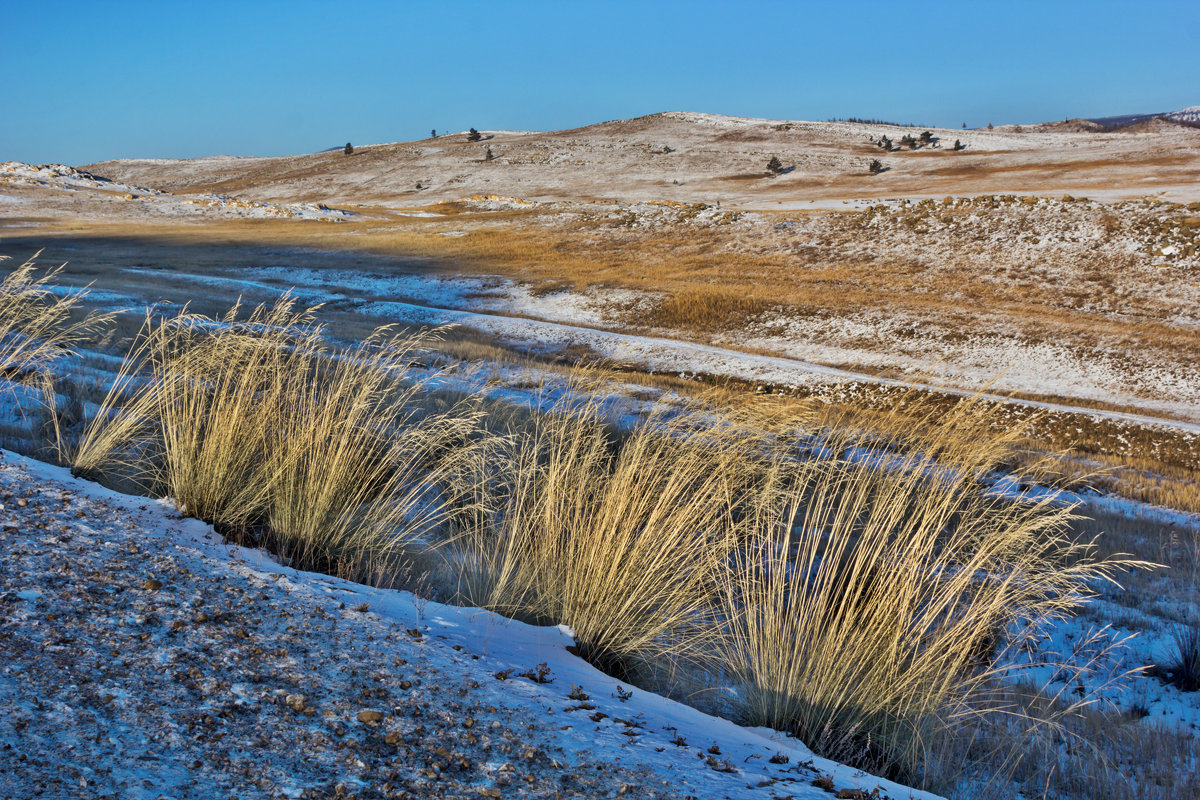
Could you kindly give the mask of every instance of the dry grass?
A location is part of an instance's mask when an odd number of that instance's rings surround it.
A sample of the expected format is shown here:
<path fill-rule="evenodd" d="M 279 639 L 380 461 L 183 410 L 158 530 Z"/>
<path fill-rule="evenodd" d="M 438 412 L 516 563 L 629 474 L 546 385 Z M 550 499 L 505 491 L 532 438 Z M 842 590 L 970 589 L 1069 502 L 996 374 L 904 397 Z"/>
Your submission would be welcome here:
<path fill-rule="evenodd" d="M 386 329 L 349 349 L 330 347 L 310 310 L 299 310 L 286 298 L 272 306 L 259 306 L 243 317 L 237 307 L 220 320 L 186 313 L 171 318 L 148 318 L 121 374 L 75 448 L 73 466 L 87 472 L 103 471 L 124 460 L 151 485 L 161 487 L 184 512 L 216 524 L 238 541 L 267 545 L 299 562 L 347 577 L 387 582 L 429 534 L 452 515 L 458 477 L 475 452 L 467 437 L 476 425 L 477 411 L 459 405 L 437 412 L 418 399 L 422 387 L 408 376 L 408 357 L 423 339 L 390 335 Z"/>
<path fill-rule="evenodd" d="M 1147 723 L 1137 714 L 1120 714 L 1098 704 L 1079 705 L 1049 700 L 1033 686 L 997 687 L 997 696 L 1017 713 L 974 717 L 968 726 L 956 731 L 954 740 L 944 740 L 945 747 L 928 766 L 935 790 L 949 797 L 977 800 L 1007 800 L 1015 796 L 1085 800 L 1174 800 L 1200 794 L 1200 774 L 1193 768 L 1200 755 L 1200 742 L 1193 733 Z M 1028 719 L 1055 719 L 1051 726 L 1030 726 Z"/>
<path fill-rule="evenodd" d="M 673 294 L 656 307 L 650 319 L 651 324 L 660 327 L 693 330 L 722 331 L 736 328 L 751 320 L 761 318 L 776 306 L 759 299 L 751 298 L 720 287 L 689 287 Z"/>
<path fill-rule="evenodd" d="M 76 312 L 87 290 L 79 290 L 56 296 L 50 288 L 62 270 L 62 266 L 37 274 L 36 254 L 0 280 L 0 377 L 18 378 L 44 373 L 52 362 L 72 352 L 74 346 L 89 338 L 111 318 L 111 314 L 88 314 L 81 317 Z"/>
<path fill-rule="evenodd" d="M 495 517 L 459 543 L 457 557 L 465 566 L 464 593 L 471 602 L 503 612 L 570 626 L 583 656 L 611 670 L 622 671 L 631 659 L 690 653 L 701 625 L 711 615 L 717 570 L 737 543 L 739 524 L 734 516 L 740 489 L 745 488 L 748 454 L 756 442 L 699 424 L 698 414 L 684 411 L 668 418 L 664 408 L 621 435 L 604 425 L 598 406 L 585 390 L 535 417 L 503 443 L 506 477 Z"/>
<path fill-rule="evenodd" d="M 841 429 L 808 444 L 820 453 L 804 460 L 781 459 L 775 467 L 769 501 L 758 505 L 755 539 L 738 553 L 727 581 L 725 608 L 730 622 L 722 653 L 729 669 L 744 684 L 743 711 L 749 721 L 792 731 L 818 752 L 912 778 L 926 757 L 926 741 L 941 723 L 978 710 L 975 705 L 994 673 L 1012 627 L 1031 619 L 1048 619 L 1072 614 L 1092 592 L 1092 584 L 1138 562 L 1122 557 L 1097 557 L 1089 546 L 1067 535 L 1072 511 L 1047 496 L 1034 503 L 1003 500 L 980 479 L 999 465 L 1017 434 L 985 435 L 990 406 L 964 402 L 952 417 L 928 417 L 918 426 L 899 416 L 888 438 Z"/>

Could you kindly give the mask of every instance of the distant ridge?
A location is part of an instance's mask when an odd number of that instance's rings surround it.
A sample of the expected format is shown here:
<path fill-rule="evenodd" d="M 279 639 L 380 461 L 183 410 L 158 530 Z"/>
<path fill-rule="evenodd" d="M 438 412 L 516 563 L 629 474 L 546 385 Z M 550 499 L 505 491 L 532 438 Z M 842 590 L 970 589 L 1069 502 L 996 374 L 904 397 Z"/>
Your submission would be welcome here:
<path fill-rule="evenodd" d="M 1200 124 L 1200 106 L 1191 106 L 1177 111 L 1121 115 L 1098 118 L 1088 118 L 1087 121 L 1100 125 L 1106 128 L 1121 128 L 1156 119 L 1165 119 L 1186 124 Z"/>

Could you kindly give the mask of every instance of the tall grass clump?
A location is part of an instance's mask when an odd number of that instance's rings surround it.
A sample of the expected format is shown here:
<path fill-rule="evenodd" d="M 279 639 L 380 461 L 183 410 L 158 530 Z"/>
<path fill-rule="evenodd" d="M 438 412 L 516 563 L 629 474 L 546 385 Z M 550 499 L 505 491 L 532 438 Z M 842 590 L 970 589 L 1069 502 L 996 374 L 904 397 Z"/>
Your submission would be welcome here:
<path fill-rule="evenodd" d="M 778 455 L 763 485 L 749 540 L 735 552 L 724 582 L 725 635 L 721 646 L 722 661 L 740 686 L 740 710 L 746 721 L 792 732 L 817 752 L 908 780 L 917 780 L 930 738 L 978 708 L 1002 668 L 1008 637 L 1030 620 L 1046 621 L 1072 613 L 1093 591 L 1093 585 L 1133 561 L 1097 558 L 1089 545 L 1067 534 L 1073 511 L 1049 491 L 1032 498 L 1012 496 L 1016 481 L 997 486 L 994 475 L 1019 433 L 988 434 L 990 405 L 965 401 L 947 417 L 895 417 L 890 434 L 869 436 L 844 427 L 800 437 Z"/>
<path fill-rule="evenodd" d="M 422 382 L 411 372 L 412 356 L 424 339 L 381 329 L 357 346 L 333 346 L 309 309 L 298 309 L 287 296 L 274 304 L 258 306 L 247 313 L 236 307 L 221 319 L 186 313 L 171 317 L 148 317 L 108 396 L 82 436 L 73 458 L 76 469 L 98 472 L 122 462 L 133 469 L 149 488 L 168 494 L 184 512 L 215 524 L 237 542 L 268 545 L 303 564 L 348 577 L 386 582 L 438 525 L 456 513 L 448 498 L 460 493 L 457 482 L 474 450 L 470 437 L 478 413 L 461 405 L 435 412 L 424 402 Z"/>
<path fill-rule="evenodd" d="M 79 315 L 79 307 L 88 290 L 82 289 L 56 294 L 50 284 L 61 272 L 62 266 L 37 274 L 36 254 L 0 280 L 0 377 L 18 379 L 45 372 L 53 361 L 72 353 L 75 346 L 96 332 L 111 315 L 94 313 Z"/>
<path fill-rule="evenodd" d="M 682 656 L 709 626 L 719 571 L 737 543 L 739 492 L 746 484 L 746 458 L 754 441 L 699 421 L 698 414 L 685 411 L 672 418 L 662 408 L 621 434 L 605 424 L 596 400 L 566 401 L 532 416 L 527 425 L 510 433 L 504 445 L 508 473 L 493 515 L 455 548 L 464 567 L 466 599 L 499 612 L 569 626 L 583 657 L 620 675 L 634 659 L 666 654 Z"/>

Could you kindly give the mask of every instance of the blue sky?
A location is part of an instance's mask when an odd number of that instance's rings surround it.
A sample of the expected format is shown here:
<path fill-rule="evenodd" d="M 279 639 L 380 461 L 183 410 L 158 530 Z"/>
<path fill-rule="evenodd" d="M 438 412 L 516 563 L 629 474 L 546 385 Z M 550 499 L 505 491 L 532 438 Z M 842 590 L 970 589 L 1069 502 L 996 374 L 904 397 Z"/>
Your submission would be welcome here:
<path fill-rule="evenodd" d="M 126 156 L 185 157 L 219 154 L 262 155 L 315 151 L 351 141 L 358 144 L 419 138 L 436 129 L 555 129 L 667 110 L 689 110 L 775 118 L 808 119 L 855 116 L 955 127 L 1169 110 L 1200 103 L 1200 0 L 1022 2 L 823 0 L 819 2 L 470 2 L 236 2 L 0 1 L 0 109 L 0 160 L 79 163 Z"/>

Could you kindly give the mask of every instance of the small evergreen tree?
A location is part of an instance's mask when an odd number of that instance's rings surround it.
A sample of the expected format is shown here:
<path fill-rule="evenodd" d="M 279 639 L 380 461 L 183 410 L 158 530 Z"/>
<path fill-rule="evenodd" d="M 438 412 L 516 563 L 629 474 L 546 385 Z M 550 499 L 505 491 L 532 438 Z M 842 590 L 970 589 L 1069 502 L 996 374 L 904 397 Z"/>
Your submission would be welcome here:
<path fill-rule="evenodd" d="M 495 157 L 492 150 L 489 145 L 486 150 L 485 157 L 485 161 L 492 161 Z"/>
<path fill-rule="evenodd" d="M 880 147 L 886 151 L 890 152 L 893 147 L 893 141 L 889 137 L 885 136 L 881 136 L 879 143 Z"/>
<path fill-rule="evenodd" d="M 988 131 L 993 130 L 994 127 L 993 124 L 989 122 L 987 126 Z"/>
<path fill-rule="evenodd" d="M 768 162 L 766 168 L 769 173 L 776 176 L 783 168 L 783 164 L 776 155 L 773 155 Z"/>
<path fill-rule="evenodd" d="M 351 143 L 347 142 L 344 148 L 344 155 L 350 155 L 354 153 L 354 149 Z"/>
<path fill-rule="evenodd" d="M 901 138 L 901 145 L 907 146 L 911 149 L 916 149 L 918 145 L 917 140 L 912 136 L 907 134 Z"/>
<path fill-rule="evenodd" d="M 470 128 L 466 139 L 470 142 L 477 142 L 481 140 L 482 136 L 474 127 Z"/>
<path fill-rule="evenodd" d="M 920 134 L 919 139 L 922 144 L 928 144 L 933 141 L 934 136 L 931 131 L 925 130 Z"/>
<path fill-rule="evenodd" d="M 437 133 L 436 129 L 432 129 L 431 132 L 431 138 L 437 138 Z"/>
<path fill-rule="evenodd" d="M 877 159 L 873 159 L 870 163 L 868 169 L 871 174 L 874 175 L 878 174 L 883 171 L 884 165 Z"/>
<path fill-rule="evenodd" d="M 964 131 L 967 127 L 966 123 L 964 121 L 962 124 L 962 129 L 964 129 Z"/>
<path fill-rule="evenodd" d="M 956 139 L 954 144 L 953 151 L 959 151 L 964 150 L 966 146 L 962 144 L 960 140 Z"/>

